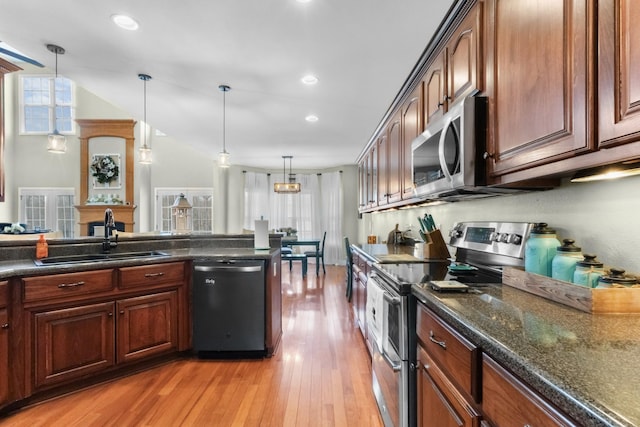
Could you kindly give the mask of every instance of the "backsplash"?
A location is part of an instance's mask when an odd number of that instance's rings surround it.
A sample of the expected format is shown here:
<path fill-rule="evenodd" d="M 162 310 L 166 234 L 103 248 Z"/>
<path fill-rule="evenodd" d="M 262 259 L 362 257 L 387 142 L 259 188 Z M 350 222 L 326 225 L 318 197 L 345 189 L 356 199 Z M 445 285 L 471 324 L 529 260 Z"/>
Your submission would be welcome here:
<path fill-rule="evenodd" d="M 640 274 L 640 175 L 613 181 L 605 181 L 579 184 L 566 181 L 559 187 L 553 190 L 427 206 L 364 215 L 359 225 L 359 242 L 366 242 L 368 234 L 377 235 L 379 242 L 386 240 L 388 233 L 398 224 L 401 231 L 411 226 L 412 234 L 418 238 L 419 225 L 417 217 L 430 213 L 448 241 L 448 232 L 456 221 L 486 221 L 490 220 L 536 222 L 545 222 L 557 230 L 558 239 L 573 238 L 584 253 L 593 253 L 607 266 L 620 267 L 631 273 Z"/>

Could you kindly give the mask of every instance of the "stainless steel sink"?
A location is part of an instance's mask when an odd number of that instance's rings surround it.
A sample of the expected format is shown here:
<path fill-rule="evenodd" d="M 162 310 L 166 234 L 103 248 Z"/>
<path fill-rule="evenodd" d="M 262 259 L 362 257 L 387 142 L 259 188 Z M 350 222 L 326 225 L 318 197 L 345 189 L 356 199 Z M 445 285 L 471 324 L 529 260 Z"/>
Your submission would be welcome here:
<path fill-rule="evenodd" d="M 168 256 L 168 254 L 160 251 L 141 251 L 139 252 L 130 252 L 101 254 L 88 254 L 74 255 L 50 257 L 34 260 L 34 263 L 39 266 L 63 264 L 85 263 L 99 261 L 114 261 L 118 260 Z"/>

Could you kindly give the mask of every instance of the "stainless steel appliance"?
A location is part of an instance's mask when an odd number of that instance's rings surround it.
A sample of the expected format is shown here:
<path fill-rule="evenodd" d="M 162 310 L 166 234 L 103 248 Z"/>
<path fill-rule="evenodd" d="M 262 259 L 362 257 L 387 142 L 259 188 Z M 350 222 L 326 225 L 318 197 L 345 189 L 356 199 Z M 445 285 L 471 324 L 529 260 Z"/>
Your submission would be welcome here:
<path fill-rule="evenodd" d="M 371 274 L 367 283 L 367 302 L 366 306 L 367 334 L 372 346 L 372 388 L 385 426 L 406 426 L 415 425 L 416 408 L 415 393 L 415 373 L 411 367 L 415 365 L 415 350 L 416 342 L 415 333 L 408 332 L 415 329 L 415 318 L 416 314 L 415 299 L 411 297 L 411 280 L 419 281 L 439 278 L 446 274 L 447 261 L 429 263 L 374 264 L 375 273 Z M 394 269 L 404 271 L 400 274 L 410 280 L 394 280 L 387 272 Z"/>
<path fill-rule="evenodd" d="M 411 293 L 412 285 L 429 286 L 430 281 L 458 281 L 472 287 L 479 287 L 502 282 L 502 266 L 524 266 L 524 243 L 528 237 L 533 224 L 521 222 L 467 222 L 455 224 L 450 233 L 449 245 L 455 248 L 455 258 L 448 261 L 438 261 L 418 263 L 403 263 L 373 264 L 373 271 L 367 283 L 367 330 L 373 349 L 372 359 L 373 389 L 385 426 L 413 426 L 417 425 L 416 376 L 416 300 Z M 380 293 L 384 299 L 377 298 Z"/>
<path fill-rule="evenodd" d="M 263 260 L 224 260 L 219 261 L 203 259 L 194 261 L 193 284 L 193 346 L 200 356 L 220 356 L 235 353 L 249 354 L 251 352 L 262 355 L 265 351 L 265 264 Z"/>
<path fill-rule="evenodd" d="M 486 161 L 483 157 L 486 149 L 487 127 L 487 97 L 470 96 L 454 105 L 440 118 L 430 123 L 426 130 L 412 142 L 412 168 L 415 196 L 426 199 L 455 200 L 464 198 L 483 197 L 504 193 L 514 193 L 514 189 L 486 187 Z"/>

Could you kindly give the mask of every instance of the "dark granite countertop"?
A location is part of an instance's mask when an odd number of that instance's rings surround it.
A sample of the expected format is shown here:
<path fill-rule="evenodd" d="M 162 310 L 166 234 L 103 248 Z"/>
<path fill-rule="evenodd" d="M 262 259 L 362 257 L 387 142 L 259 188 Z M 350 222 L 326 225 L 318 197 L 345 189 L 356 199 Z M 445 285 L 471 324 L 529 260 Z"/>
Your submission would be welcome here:
<path fill-rule="evenodd" d="M 33 259 L 20 259 L 4 261 L 0 261 L 0 279 L 4 279 L 17 276 L 31 276 L 93 270 L 101 268 L 111 268 L 152 264 L 163 262 L 193 260 L 201 258 L 222 259 L 269 259 L 278 248 L 273 248 L 266 250 L 260 250 L 244 247 L 195 247 L 191 248 L 167 249 L 159 249 L 168 256 L 142 258 L 120 259 L 105 261 L 91 261 L 80 263 L 56 264 L 39 266 L 35 264 Z"/>
<path fill-rule="evenodd" d="M 419 285 L 413 285 L 413 294 L 426 306 L 435 312 L 486 353 L 511 371 L 584 426 L 640 426 L 640 315 L 594 315 L 561 305 L 504 285 L 490 285 L 472 293 L 438 293 Z"/>

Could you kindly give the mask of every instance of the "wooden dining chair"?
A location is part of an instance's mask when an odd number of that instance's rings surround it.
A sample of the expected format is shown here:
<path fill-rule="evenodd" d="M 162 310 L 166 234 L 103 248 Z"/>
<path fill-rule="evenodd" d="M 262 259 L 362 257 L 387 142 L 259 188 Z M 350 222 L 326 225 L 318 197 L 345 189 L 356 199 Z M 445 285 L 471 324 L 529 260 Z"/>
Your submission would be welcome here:
<path fill-rule="evenodd" d="M 326 236 L 326 231 L 325 231 L 318 251 L 305 251 L 304 253 L 307 257 L 308 258 L 312 257 L 318 259 L 322 262 L 322 265 L 323 273 L 326 274 L 326 272 L 324 260 L 324 251 Z M 318 266 L 316 266 L 316 271 L 318 271 Z"/>
<path fill-rule="evenodd" d="M 349 239 L 345 235 L 344 239 L 346 259 L 346 296 L 348 301 L 350 302 L 352 298 L 353 269 L 352 260 L 352 254 Z"/>

